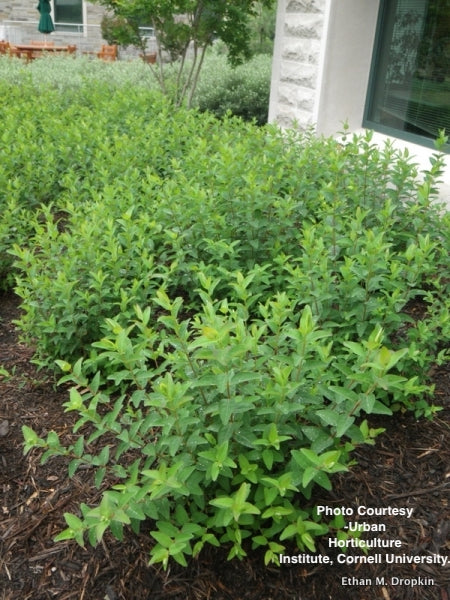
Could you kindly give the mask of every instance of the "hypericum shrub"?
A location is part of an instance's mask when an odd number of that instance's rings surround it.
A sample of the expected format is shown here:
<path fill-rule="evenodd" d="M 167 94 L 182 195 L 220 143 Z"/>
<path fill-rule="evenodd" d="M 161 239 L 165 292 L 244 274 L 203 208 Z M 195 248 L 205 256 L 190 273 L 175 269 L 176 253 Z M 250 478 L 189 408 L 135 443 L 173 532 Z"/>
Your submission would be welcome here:
<path fill-rule="evenodd" d="M 31 84 L 35 92 L 44 93 L 50 89 L 57 89 L 61 91 L 67 91 L 73 89 L 81 89 L 87 83 L 101 85 L 106 89 L 141 88 L 152 88 L 156 90 L 156 86 L 147 66 L 141 60 L 105 62 L 91 60 L 84 56 L 69 56 L 61 54 L 44 57 L 27 64 L 20 60 L 9 60 L 8 56 L 0 55 L 0 78 L 5 84 L 18 86 Z"/>
<path fill-rule="evenodd" d="M 188 557 L 197 555 L 206 543 L 230 546 L 229 558 L 246 556 L 246 548 L 264 547 L 266 563 L 275 560 L 289 542 L 304 550 L 316 551 L 315 538 L 329 530 L 308 501 L 315 486 L 331 489 L 330 475 L 348 469 L 351 451 L 359 444 L 371 442 L 382 430 L 372 430 L 364 417 L 370 414 L 391 414 L 387 404 L 379 400 L 379 392 L 414 396 L 427 390 L 415 380 L 389 373 L 408 351 L 407 347 L 393 352 L 383 344 L 383 331 L 377 327 L 359 342 L 336 341 L 331 329 L 319 328 L 309 305 L 298 311 L 297 302 L 281 292 L 260 305 L 254 318 L 250 317 L 252 299 L 235 302 L 213 300 L 214 282 L 202 276 L 201 309 L 193 318 L 183 318 L 183 299 L 171 300 L 163 289 L 157 292 L 151 305 L 144 310 L 136 306 L 134 320 L 122 326 L 118 320 L 107 320 L 107 336 L 92 345 L 99 354 L 87 361 L 79 360 L 73 367 L 65 361 L 57 361 L 74 385 L 65 409 L 80 414 L 74 430 L 84 433 L 66 449 L 53 431 L 43 440 L 29 428 L 24 426 L 25 452 L 35 445 L 45 449 L 43 461 L 54 455 L 70 456 L 69 475 L 84 463 L 93 467 L 95 486 L 110 482 L 98 506 L 81 505 L 81 517 L 66 513 L 67 528 L 56 539 L 75 539 L 84 546 L 85 533 L 92 544 L 99 543 L 106 529 L 122 540 L 124 524 L 138 531 L 141 522 L 151 518 L 154 542 L 150 562 L 167 564 L 171 557 L 184 566 Z M 236 281 L 242 282 L 243 274 L 237 274 Z"/>
<path fill-rule="evenodd" d="M 55 214 L 64 208 L 64 192 L 69 181 L 77 183 L 78 199 L 82 199 L 83 191 L 94 185 L 95 178 L 102 186 L 103 182 L 98 174 L 115 160 L 114 152 L 119 136 L 107 114 L 107 101 L 111 102 L 110 95 L 105 99 L 94 89 L 90 89 L 89 98 L 82 89 L 60 91 L 50 87 L 39 94 L 39 102 L 35 102 L 36 92 L 34 85 L 28 80 L 22 81 L 20 85 L 13 85 L 10 81 L 0 80 L 0 91 L 2 98 L 0 117 L 2 124 L 0 151 L 0 211 L 2 215 L 0 226 L 0 287 L 7 287 L 12 281 L 11 260 L 7 252 L 13 243 L 27 244 L 32 234 L 33 222 L 38 216 L 42 206 L 52 206 Z M 121 98 L 115 97 L 115 105 L 119 109 Z M 123 122 L 120 127 L 126 129 Z"/>
<path fill-rule="evenodd" d="M 39 90 L 39 103 L 35 102 L 37 84 L 28 73 L 19 71 L 17 77 L 20 83 L 8 80 L 0 80 L 1 105 L 0 116 L 2 127 L 0 150 L 0 209 L 2 216 L 0 227 L 0 289 L 10 286 L 14 277 L 11 268 L 12 259 L 7 252 L 14 243 L 24 247 L 31 241 L 34 221 L 42 222 L 42 207 L 51 206 L 52 219 L 63 217 L 66 202 L 79 206 L 92 199 L 105 185 L 114 184 L 115 177 L 122 181 L 130 171 L 145 179 L 149 173 L 168 174 L 171 169 L 172 161 L 183 156 L 183 144 L 170 135 L 173 119 L 166 102 L 156 93 L 149 91 L 143 86 L 128 88 L 126 78 L 121 88 L 114 80 L 108 83 L 96 81 L 89 83 L 83 80 L 76 85 L 49 86 Z M 186 113 L 183 124 L 180 116 L 178 133 L 185 133 L 187 140 L 200 126 L 192 115 Z M 128 110 L 131 103 L 134 110 Z"/>
<path fill-rule="evenodd" d="M 238 297 L 239 289 L 233 274 L 242 271 L 249 280 L 247 294 L 256 306 L 277 291 L 284 291 L 301 306 L 309 304 L 320 323 L 332 323 L 337 335 L 356 340 L 381 323 L 392 340 L 410 318 L 403 311 L 409 302 L 427 292 L 437 306 L 447 303 L 447 241 L 439 208 L 431 203 L 432 171 L 421 184 L 407 158 L 388 145 L 382 151 L 371 144 L 369 135 L 343 143 L 306 136 L 285 136 L 274 129 L 261 129 L 227 118 L 222 124 L 207 116 L 183 111 L 174 114 L 160 110 L 157 124 L 143 128 L 144 134 L 137 134 L 140 149 L 128 134 L 114 134 L 107 146 L 111 154 L 102 167 L 95 154 L 96 175 L 84 180 L 70 169 L 63 179 L 64 229 L 55 222 L 54 211 L 38 215 L 29 247 L 15 245 L 16 267 L 20 272 L 16 290 L 23 300 L 23 312 L 19 324 L 27 340 L 35 344 L 40 364 L 51 365 L 56 357 L 73 361 L 90 353 L 89 344 L 100 337 L 105 317 L 130 317 L 133 304 L 146 305 L 162 283 L 171 297 L 182 295 L 189 310 L 199 310 L 197 272 L 201 272 L 217 281 L 216 296 L 231 299 Z M 139 117 L 125 116 L 120 95 L 114 122 L 115 131 L 141 122 Z M 439 319 L 433 318 L 429 333 L 420 335 L 432 342 Z M 433 359 L 426 346 L 418 348 L 425 365 Z M 145 142 L 146 133 L 154 135 L 151 144 Z M 439 171 L 438 158 L 433 171 Z"/>
<path fill-rule="evenodd" d="M 36 347 L 36 361 L 43 366 L 59 365 L 75 384 L 65 408 L 79 412 L 76 430 L 82 434 L 73 446 L 65 449 L 53 431 L 44 439 L 25 426 L 26 451 L 34 445 L 47 449 L 44 458 L 61 453 L 71 458 L 70 475 L 84 462 L 93 466 L 95 485 L 113 481 L 98 506 L 81 505 L 81 516 L 66 515 L 68 527 L 57 539 L 98 542 L 108 527 L 120 540 L 124 524 L 137 530 L 142 520 L 154 520 L 152 561 L 167 564 L 170 557 L 183 564 L 207 543 L 228 545 L 231 557 L 243 556 L 248 546 L 264 546 L 268 563 L 289 543 L 314 551 L 314 538 L 328 530 L 312 509 L 311 495 L 314 484 L 330 490 L 332 474 L 349 467 L 353 448 L 376 437 L 365 415 L 410 409 L 418 416 L 435 413 L 426 376 L 431 363 L 448 360 L 449 306 L 449 217 L 432 200 L 443 159 L 437 155 L 421 180 L 406 154 L 372 145 L 370 133 L 339 141 L 256 126 L 226 116 L 223 121 L 190 111 L 171 112 L 160 98 L 138 90 L 106 96 L 96 86 L 52 97 L 83 119 L 83 138 L 75 137 L 74 165 L 58 169 L 58 198 L 49 204 L 39 200 L 28 222 L 32 232 L 12 249 L 23 311 L 18 322 L 25 340 Z M 422 314 L 417 321 L 409 316 L 410 303 L 420 303 Z M 53 155 L 58 157 L 58 135 L 52 133 Z M 105 125 L 103 136 L 98 138 L 95 120 Z M 41 131 L 32 119 L 33 136 Z M 84 108 L 91 101 L 92 118 Z"/>

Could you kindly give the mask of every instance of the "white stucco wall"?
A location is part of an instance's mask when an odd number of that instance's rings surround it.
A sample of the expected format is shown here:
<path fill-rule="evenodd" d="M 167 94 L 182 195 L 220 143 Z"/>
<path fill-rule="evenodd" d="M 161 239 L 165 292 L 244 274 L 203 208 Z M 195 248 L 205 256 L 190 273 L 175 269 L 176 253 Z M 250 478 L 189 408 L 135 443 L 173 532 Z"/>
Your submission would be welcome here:
<path fill-rule="evenodd" d="M 346 120 L 352 130 L 361 126 L 362 122 L 377 22 L 379 5 L 379 0 L 338 0 L 328 2 L 326 18 L 326 36 L 322 41 L 323 47 L 319 86 L 316 101 L 316 124 L 318 132 L 328 135 L 334 135 Z"/>

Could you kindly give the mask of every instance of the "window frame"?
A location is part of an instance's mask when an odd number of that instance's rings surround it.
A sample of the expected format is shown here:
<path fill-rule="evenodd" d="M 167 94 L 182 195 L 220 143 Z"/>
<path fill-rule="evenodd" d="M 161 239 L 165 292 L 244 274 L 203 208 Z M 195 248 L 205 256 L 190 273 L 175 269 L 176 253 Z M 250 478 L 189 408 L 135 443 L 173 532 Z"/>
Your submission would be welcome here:
<path fill-rule="evenodd" d="M 51 0 L 52 14 L 54 20 L 55 28 L 55 32 L 66 35 L 86 35 L 86 16 L 85 12 L 86 6 L 84 0 L 80 0 L 81 8 L 81 23 L 73 23 L 73 25 L 69 23 L 61 26 L 59 22 L 56 17 L 57 11 L 57 4 L 58 0 Z M 69 29 L 69 27 L 73 27 L 73 29 Z M 61 23 L 65 23 L 63 20 Z"/>
<path fill-rule="evenodd" d="M 363 115 L 363 127 L 370 129 L 383 134 L 423 146 L 430 148 L 435 148 L 435 140 L 430 137 L 406 131 L 390 126 L 378 123 L 370 118 L 374 108 L 377 77 L 382 59 L 382 51 L 385 28 L 389 21 L 389 10 L 392 0 L 380 0 L 380 2 L 375 34 L 365 103 Z M 450 153 L 450 143 L 447 143 L 441 150 L 446 153 Z M 446 131 L 446 135 L 450 136 L 450 131 Z"/>

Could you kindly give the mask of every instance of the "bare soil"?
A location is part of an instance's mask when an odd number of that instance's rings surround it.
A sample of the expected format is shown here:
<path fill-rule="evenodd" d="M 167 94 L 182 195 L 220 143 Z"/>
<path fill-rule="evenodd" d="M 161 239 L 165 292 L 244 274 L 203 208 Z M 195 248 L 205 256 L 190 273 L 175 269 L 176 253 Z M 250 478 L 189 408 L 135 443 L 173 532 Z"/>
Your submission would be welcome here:
<path fill-rule="evenodd" d="M 354 600 L 450 600 L 450 568 L 437 564 L 338 564 L 335 549 L 329 547 L 327 538 L 320 541 L 319 551 L 335 560 L 332 566 L 316 564 L 265 566 L 262 552 L 249 550 L 246 560 L 227 562 L 225 550 L 206 549 L 185 568 L 172 564 L 167 571 L 147 564 L 151 542 L 147 530 L 136 536 L 128 531 L 122 544 L 107 534 L 100 546 L 81 548 L 72 541 L 53 543 L 54 536 L 65 527 L 63 512 L 76 512 L 80 502 L 95 503 L 101 493 L 92 486 L 90 474 L 80 470 L 72 479 L 68 478 L 66 461 L 57 457 L 41 467 L 39 451 L 23 456 L 22 424 L 30 426 L 41 436 L 52 430 L 70 437 L 74 417 L 65 413 L 62 404 L 67 398 L 67 389 L 57 388 L 51 374 L 36 370 L 31 361 L 33 351 L 19 342 L 13 321 L 19 314 L 18 299 L 11 293 L 0 295 L 0 365 L 11 374 L 0 379 L 0 600 L 160 600 Z M 361 447 L 354 453 L 358 464 L 349 472 L 335 479 L 333 492 L 317 494 L 313 502 L 334 507 L 405 507 L 414 509 L 411 518 L 392 516 L 364 519 L 371 523 L 385 523 L 387 531 L 370 535 L 381 538 L 402 540 L 402 547 L 391 551 L 400 556 L 449 556 L 450 512 L 449 508 L 450 472 L 450 369 L 449 365 L 435 370 L 433 377 L 436 388 L 435 402 L 444 408 L 432 421 L 415 419 L 412 414 L 397 414 L 393 417 L 374 419 L 374 426 L 387 428 L 374 447 Z M 371 580 L 371 584 L 343 585 L 343 577 Z M 395 578 L 408 580 L 421 578 L 425 585 L 398 585 Z M 392 550 L 372 551 L 384 555 Z"/>

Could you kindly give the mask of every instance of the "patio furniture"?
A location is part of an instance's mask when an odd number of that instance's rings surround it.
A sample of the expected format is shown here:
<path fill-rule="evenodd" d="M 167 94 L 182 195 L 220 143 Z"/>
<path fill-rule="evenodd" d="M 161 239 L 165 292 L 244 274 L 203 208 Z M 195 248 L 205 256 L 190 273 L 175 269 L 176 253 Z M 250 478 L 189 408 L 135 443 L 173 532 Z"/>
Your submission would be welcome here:
<path fill-rule="evenodd" d="M 117 45 L 102 45 L 100 52 L 97 53 L 97 57 L 105 61 L 116 61 L 118 56 L 118 54 Z"/>
<path fill-rule="evenodd" d="M 29 44 L 19 44 L 11 45 L 9 52 L 11 56 L 15 56 L 20 58 L 24 58 L 28 61 L 38 58 L 46 53 L 63 53 L 72 54 L 76 52 L 76 45 L 59 46 L 46 44 L 46 45 L 31 43 Z"/>
<path fill-rule="evenodd" d="M 9 42 L 2 40 L 0 40 L 0 54 L 9 54 L 10 46 Z"/>
<path fill-rule="evenodd" d="M 155 52 L 151 53 L 145 54 L 140 54 L 140 57 L 145 63 L 150 64 L 155 64 L 157 60 L 157 53 Z"/>
<path fill-rule="evenodd" d="M 53 48 L 55 45 L 56 44 L 52 41 L 51 41 L 43 40 L 45 41 L 37 40 L 33 40 L 29 42 L 31 46 L 32 45 L 38 47 L 49 48 Z"/>

